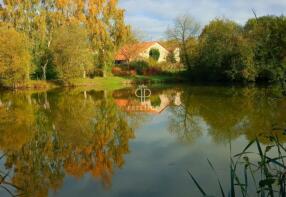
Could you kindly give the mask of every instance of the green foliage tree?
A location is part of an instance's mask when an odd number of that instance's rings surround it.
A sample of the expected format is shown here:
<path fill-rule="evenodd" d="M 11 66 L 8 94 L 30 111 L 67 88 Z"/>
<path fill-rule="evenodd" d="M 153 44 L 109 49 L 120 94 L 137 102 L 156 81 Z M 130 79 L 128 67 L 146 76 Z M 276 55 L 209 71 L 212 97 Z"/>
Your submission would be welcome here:
<path fill-rule="evenodd" d="M 225 19 L 215 19 L 208 25 L 204 28 L 200 36 L 196 55 L 199 55 L 196 59 L 195 66 L 193 70 L 193 74 L 200 78 L 203 77 L 208 80 L 223 81 L 245 80 L 250 81 L 254 81 L 256 76 L 256 72 L 253 63 L 253 54 L 248 42 L 248 40 L 243 37 L 243 30 L 241 26 L 232 21 Z"/>
<path fill-rule="evenodd" d="M 158 61 L 160 57 L 160 51 L 157 49 L 154 48 L 150 50 L 149 55 L 150 58 L 156 61 Z"/>
<path fill-rule="evenodd" d="M 31 67 L 31 58 L 29 50 L 29 42 L 27 37 L 22 33 L 17 32 L 14 28 L 5 25 L 0 27 L 0 83 L 4 86 L 10 86 L 16 88 L 29 80 L 29 75 Z"/>
<path fill-rule="evenodd" d="M 286 66 L 285 62 L 286 52 L 286 16 L 264 16 L 262 17 L 256 18 L 248 20 L 244 28 L 246 38 L 250 41 L 250 45 L 254 53 L 254 59 L 258 74 L 258 79 L 265 81 L 280 81 L 286 78 Z"/>
<path fill-rule="evenodd" d="M 54 38 L 51 47 L 52 52 L 53 56 L 53 62 L 56 68 L 59 78 L 64 80 L 68 80 L 74 78 L 83 77 L 85 78 L 87 73 L 93 69 L 93 61 L 92 52 L 89 45 L 88 35 L 86 29 L 85 29 L 78 25 L 69 25 L 67 26 L 63 26 L 55 30 L 53 37 Z"/>

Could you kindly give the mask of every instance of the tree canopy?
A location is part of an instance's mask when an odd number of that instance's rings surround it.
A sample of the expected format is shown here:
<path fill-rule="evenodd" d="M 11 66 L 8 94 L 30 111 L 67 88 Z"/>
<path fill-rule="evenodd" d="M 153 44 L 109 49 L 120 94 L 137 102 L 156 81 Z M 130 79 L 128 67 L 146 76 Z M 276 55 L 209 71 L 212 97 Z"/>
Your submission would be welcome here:
<path fill-rule="evenodd" d="M 58 65 L 59 61 L 58 54 L 50 47 L 69 45 L 63 41 L 77 42 L 78 46 L 82 46 L 86 45 L 88 48 L 88 54 L 92 54 L 92 62 L 85 56 L 84 61 L 89 60 L 88 66 L 83 66 L 83 62 L 75 62 L 64 65 L 68 66 L 75 66 L 74 64 L 81 64 L 77 67 L 84 67 L 85 71 L 88 71 L 91 64 L 93 68 L 101 68 L 105 73 L 109 71 L 114 59 L 114 54 L 118 48 L 124 44 L 128 40 L 131 35 L 131 30 L 129 26 L 125 24 L 124 17 L 124 10 L 118 7 L 118 0 L 91 0 L 87 1 L 79 0 L 46 0 L 48 1 L 37 0 L 29 1 L 31 0 L 16 1 L 4 0 L 4 5 L 0 12 L 0 24 L 4 24 L 13 27 L 16 31 L 24 34 L 30 40 L 31 44 L 29 49 L 32 57 L 32 62 L 36 68 L 30 71 L 34 79 L 54 79 L 63 77 L 62 73 L 57 73 L 61 70 L 57 69 L 63 65 Z M 73 57 L 80 57 L 82 54 L 82 50 L 73 50 Z M 69 28 L 77 30 L 77 34 L 75 31 L 67 32 Z M 76 33 L 80 39 L 76 39 Z M 65 53 L 69 49 L 65 47 Z M 69 70 L 73 70 L 73 67 L 70 67 Z M 75 61 L 75 59 L 68 61 Z M 84 76 L 83 71 L 81 75 Z"/>
<path fill-rule="evenodd" d="M 286 45 L 285 41 L 286 35 L 286 18 L 283 16 L 266 16 L 262 17 L 249 19 L 244 26 L 240 25 L 233 21 L 226 19 L 217 19 L 213 20 L 207 25 L 203 29 L 199 37 L 187 40 L 192 44 L 187 53 L 190 58 L 192 66 L 190 73 L 193 79 L 200 79 L 214 81 L 250 81 L 285 82 L 286 76 Z"/>
<path fill-rule="evenodd" d="M 13 27 L 5 26 L 1 26 L 0 29 L 0 84 L 7 86 L 11 86 L 16 87 L 20 85 L 21 83 L 26 82 L 29 78 L 29 72 L 31 68 L 31 57 L 29 51 L 29 42 L 25 34 L 17 32 Z"/>

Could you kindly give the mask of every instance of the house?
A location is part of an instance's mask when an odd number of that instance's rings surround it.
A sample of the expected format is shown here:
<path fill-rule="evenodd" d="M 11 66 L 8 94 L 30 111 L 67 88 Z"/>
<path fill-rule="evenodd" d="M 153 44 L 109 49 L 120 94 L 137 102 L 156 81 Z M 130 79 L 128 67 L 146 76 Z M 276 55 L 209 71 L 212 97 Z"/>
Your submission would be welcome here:
<path fill-rule="evenodd" d="M 115 57 L 115 62 L 118 64 L 127 63 L 131 61 L 148 59 L 150 56 L 150 52 L 152 49 L 156 49 L 160 51 L 160 56 L 158 60 L 159 63 L 167 61 L 168 56 L 171 51 L 166 48 L 158 42 L 143 42 L 141 43 L 129 44 L 122 47 L 117 53 Z M 174 53 L 175 58 L 179 63 L 180 59 L 180 50 L 181 49 L 177 48 L 176 49 L 172 49 Z"/>
<path fill-rule="evenodd" d="M 181 62 L 181 56 L 180 52 L 181 52 L 179 45 L 177 42 L 171 41 L 170 42 L 166 41 L 167 42 L 160 42 L 161 45 L 169 51 L 169 53 L 173 53 L 174 57 L 174 58 L 176 61 L 177 62 Z"/>

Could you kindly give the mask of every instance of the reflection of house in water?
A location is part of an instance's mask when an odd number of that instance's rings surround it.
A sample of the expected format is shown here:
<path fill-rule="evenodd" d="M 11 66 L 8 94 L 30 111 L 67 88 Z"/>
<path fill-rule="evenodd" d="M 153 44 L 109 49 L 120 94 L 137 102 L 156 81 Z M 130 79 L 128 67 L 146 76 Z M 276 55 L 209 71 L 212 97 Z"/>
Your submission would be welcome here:
<path fill-rule="evenodd" d="M 150 113 L 159 114 L 163 111 L 169 106 L 171 105 L 180 106 L 181 104 L 181 94 L 182 93 L 178 92 L 174 95 L 173 96 L 169 96 L 165 94 L 161 94 L 158 96 L 160 102 L 157 104 L 152 103 L 151 99 L 147 99 L 143 102 L 140 101 L 140 99 L 115 99 L 116 104 L 125 111 L 130 113 L 135 112 L 139 112 Z"/>

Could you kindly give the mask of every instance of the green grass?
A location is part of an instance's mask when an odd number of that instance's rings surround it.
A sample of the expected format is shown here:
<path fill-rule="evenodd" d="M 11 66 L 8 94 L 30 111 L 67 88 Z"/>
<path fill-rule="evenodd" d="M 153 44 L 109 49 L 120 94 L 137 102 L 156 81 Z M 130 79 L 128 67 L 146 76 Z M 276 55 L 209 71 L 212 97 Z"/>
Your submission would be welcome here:
<path fill-rule="evenodd" d="M 137 83 L 141 83 L 144 82 L 154 84 L 159 83 L 176 82 L 180 82 L 184 80 L 179 76 L 175 75 L 155 75 L 153 76 L 138 76 L 132 77 L 133 82 Z"/>
<path fill-rule="evenodd" d="M 22 85 L 17 88 L 20 89 L 25 89 L 44 90 L 51 89 L 64 86 L 65 87 L 89 87 L 93 89 L 102 90 L 113 90 L 122 88 L 130 86 L 132 84 L 140 84 L 144 83 L 151 84 L 160 84 L 185 81 L 178 75 L 173 74 L 171 75 L 165 75 L 143 76 L 139 76 L 139 75 L 131 77 L 118 77 L 114 76 L 102 77 L 96 77 L 92 79 L 88 78 L 83 79 L 83 78 L 72 79 L 67 82 L 64 82 L 60 80 L 50 81 L 35 80 L 31 80 Z"/>
<path fill-rule="evenodd" d="M 112 76 L 110 77 L 96 77 L 92 79 L 87 78 L 85 79 L 80 78 L 78 79 L 73 79 L 69 81 L 69 85 L 78 87 L 83 86 L 89 86 L 95 88 L 93 89 L 107 90 L 105 89 L 110 90 L 119 89 L 127 86 L 130 84 L 130 80 L 126 79 L 128 78 L 116 77 Z"/>

